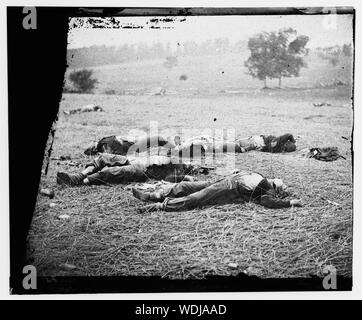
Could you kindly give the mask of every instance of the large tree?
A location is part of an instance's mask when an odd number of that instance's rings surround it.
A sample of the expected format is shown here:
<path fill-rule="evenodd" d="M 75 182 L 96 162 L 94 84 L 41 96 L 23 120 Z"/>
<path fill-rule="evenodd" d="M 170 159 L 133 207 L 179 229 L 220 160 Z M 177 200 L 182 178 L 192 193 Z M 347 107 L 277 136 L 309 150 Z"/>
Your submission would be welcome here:
<path fill-rule="evenodd" d="M 250 56 L 245 63 L 249 74 L 263 81 L 266 88 L 267 84 L 267 79 L 279 79 L 279 87 L 281 87 L 281 82 L 283 77 L 299 77 L 300 69 L 307 66 L 303 58 L 309 53 L 306 45 L 310 39 L 304 35 L 298 35 L 296 30 L 290 28 L 272 32 L 263 32 L 249 39 L 248 43 L 248 47 L 251 53 Z"/>

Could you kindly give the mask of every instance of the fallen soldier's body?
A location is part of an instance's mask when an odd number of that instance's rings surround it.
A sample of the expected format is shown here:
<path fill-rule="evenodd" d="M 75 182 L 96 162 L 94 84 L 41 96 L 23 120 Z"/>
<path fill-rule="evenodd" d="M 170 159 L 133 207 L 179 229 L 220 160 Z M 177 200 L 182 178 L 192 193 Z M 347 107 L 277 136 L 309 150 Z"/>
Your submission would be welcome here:
<path fill-rule="evenodd" d="M 165 156 L 153 156 L 134 159 L 130 160 L 123 156 L 111 154 L 101 153 L 89 163 L 88 163 L 83 171 L 79 173 L 75 173 L 57 172 L 57 183 L 61 185 L 67 185 L 72 186 L 85 185 L 118 184 L 132 182 L 143 182 L 149 179 L 164 180 L 170 181 L 173 177 L 175 182 L 183 179 L 188 180 L 193 180 L 187 175 L 195 168 L 190 164 L 173 162 L 173 159 Z"/>
<path fill-rule="evenodd" d="M 79 113 L 88 112 L 103 112 L 103 108 L 99 106 L 94 104 L 90 104 L 79 108 L 68 110 L 70 111 L 63 111 L 63 113 L 67 115 Z"/>
<path fill-rule="evenodd" d="M 208 153 L 224 153 L 228 152 L 235 153 L 240 153 L 241 149 L 238 143 L 221 139 L 207 135 L 203 135 L 195 137 L 186 140 L 186 141 L 181 143 L 181 138 L 178 136 L 175 137 L 175 149 L 170 152 L 178 153 L 184 157 L 188 156 L 192 157 L 196 155 L 202 155 Z"/>
<path fill-rule="evenodd" d="M 285 200 L 278 198 L 278 195 L 284 197 L 288 195 L 287 189 L 281 179 L 267 179 L 260 174 L 247 172 L 240 172 L 215 182 L 200 181 L 198 182 L 183 182 L 175 184 L 170 187 L 166 187 L 160 191 L 148 193 L 132 188 L 135 197 L 141 200 L 155 202 L 139 209 L 140 212 L 159 210 L 172 211 L 190 209 L 206 205 L 225 203 L 231 203 L 241 201 L 254 202 L 269 208 L 287 208 L 293 206 L 301 206 L 301 201 L 296 199 L 292 200 Z"/>
<path fill-rule="evenodd" d="M 296 150 L 296 141 L 293 136 L 293 135 L 288 133 L 281 136 L 275 136 L 271 135 L 267 136 L 263 135 L 257 136 L 252 136 L 247 138 L 241 139 L 237 139 L 236 142 L 240 147 L 242 152 L 247 152 L 253 150 L 264 152 L 277 153 L 288 152 L 292 152 Z"/>
<path fill-rule="evenodd" d="M 160 136 L 143 136 L 131 141 L 115 135 L 102 138 L 97 142 L 93 142 L 88 146 L 84 152 L 87 155 L 95 155 L 98 153 L 104 153 L 124 155 L 128 153 L 143 152 L 152 147 L 162 147 L 166 149 L 169 154 L 185 157 L 192 157 L 198 155 L 203 155 L 206 153 L 227 153 L 225 152 L 240 153 L 255 150 L 274 153 L 279 152 L 291 152 L 296 150 L 294 135 L 286 134 L 278 137 L 274 136 L 252 136 L 247 138 L 230 141 L 219 139 L 207 135 L 203 135 L 189 139 L 181 144 L 181 138 L 176 135 L 173 142 Z"/>
<path fill-rule="evenodd" d="M 285 134 L 278 137 L 272 135 L 266 136 L 262 135 L 258 136 L 253 136 L 242 139 L 237 139 L 234 141 L 230 141 L 216 138 L 211 136 L 203 135 L 189 139 L 185 142 L 181 143 L 179 137 L 175 137 L 175 142 L 176 144 L 175 151 L 183 154 L 192 156 L 196 154 L 201 155 L 208 153 L 223 153 L 227 152 L 238 153 L 242 153 L 254 150 L 265 152 L 277 153 L 288 152 L 292 152 L 296 150 L 295 140 L 292 134 Z"/>
<path fill-rule="evenodd" d="M 139 152 L 143 152 L 152 147 L 157 147 L 174 148 L 174 143 L 170 142 L 166 139 L 160 136 L 147 136 L 140 137 L 132 141 L 124 139 L 120 136 L 108 136 L 101 139 L 97 142 L 93 142 L 88 146 L 84 152 L 87 155 L 95 155 L 98 153 L 107 153 L 112 154 L 125 155 L 129 152 L 132 153 Z"/>

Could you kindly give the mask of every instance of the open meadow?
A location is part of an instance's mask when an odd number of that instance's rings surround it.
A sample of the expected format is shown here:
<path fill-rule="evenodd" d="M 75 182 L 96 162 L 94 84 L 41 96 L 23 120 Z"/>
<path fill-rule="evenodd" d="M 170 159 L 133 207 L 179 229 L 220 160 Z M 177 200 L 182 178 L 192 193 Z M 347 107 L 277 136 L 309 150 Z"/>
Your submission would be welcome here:
<path fill-rule="evenodd" d="M 351 140 L 353 117 L 351 98 L 351 65 L 344 64 L 333 67 L 326 61 L 311 59 L 299 78 L 283 79 L 283 88 L 261 89 L 262 83 L 245 74 L 244 58 L 233 55 L 180 59 L 178 66 L 169 71 L 157 60 L 94 68 L 94 75 L 99 81 L 94 94 L 64 94 L 60 106 L 53 147 L 47 174 L 42 173 L 40 187 L 54 189 L 55 196 L 53 200 L 39 194 L 29 235 L 29 258 L 42 276 L 69 275 L 95 276 L 104 275 L 160 276 L 173 279 L 203 278 L 209 275 L 235 275 L 242 273 L 267 278 L 322 276 L 323 270 L 328 265 L 336 266 L 338 275 L 352 276 L 352 204 L 353 194 Z M 228 171 L 227 162 L 234 156 L 237 169 L 256 171 L 268 177 L 281 177 L 298 198 L 302 199 L 304 207 L 275 210 L 267 209 L 253 203 L 219 205 L 178 212 L 154 212 L 139 214 L 135 209 L 143 203 L 133 197 L 129 185 L 66 187 L 56 185 L 56 171 L 78 172 L 90 159 L 82 153 L 90 141 L 112 134 L 127 136 L 131 130 L 148 130 L 151 122 L 157 122 L 159 132 L 166 135 L 189 131 L 197 133 L 203 130 L 235 130 L 237 136 L 249 136 L 255 134 L 277 135 L 291 133 L 298 138 L 297 151 L 289 154 L 272 154 L 253 151 L 245 154 L 223 154 L 216 158 L 218 169 L 198 178 L 215 180 Z M 304 148 L 336 146 L 344 157 L 332 162 L 304 159 L 299 151 Z M 62 112 L 91 103 L 99 104 L 105 111 L 66 115 Z M 330 104 L 318 108 L 312 104 L 322 102 Z M 157 95 L 161 87 L 166 89 L 166 95 Z M 179 80 L 181 74 L 187 75 L 187 80 Z M 61 156 L 69 156 L 72 160 L 61 160 Z M 335 79 L 341 80 L 343 84 L 337 85 Z M 112 89 L 114 94 L 104 93 Z"/>

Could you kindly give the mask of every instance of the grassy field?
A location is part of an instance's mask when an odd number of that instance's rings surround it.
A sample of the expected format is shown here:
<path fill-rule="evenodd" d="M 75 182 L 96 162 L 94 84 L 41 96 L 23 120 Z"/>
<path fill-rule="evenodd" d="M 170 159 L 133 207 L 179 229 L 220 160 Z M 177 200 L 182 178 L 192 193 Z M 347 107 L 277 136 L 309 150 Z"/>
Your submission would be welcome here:
<path fill-rule="evenodd" d="M 100 67 L 94 70 L 99 83 L 95 94 L 63 94 L 48 174 L 42 174 L 40 187 L 50 187 L 56 192 L 53 200 L 39 194 L 29 237 L 29 260 L 37 266 L 39 275 L 155 275 L 170 278 L 202 278 L 208 275 L 234 275 L 242 273 L 264 277 L 296 277 L 321 276 L 324 266 L 331 265 L 337 268 L 337 274 L 352 276 L 352 159 L 350 142 L 342 138 L 351 136 L 353 115 L 351 106 L 350 67 L 332 68 L 321 62 L 311 61 L 300 78 L 285 80 L 285 89 L 261 90 L 259 82 L 236 70 L 243 65 L 229 56 L 225 59 L 205 58 L 185 59 L 167 74 L 160 61 L 128 65 Z M 79 187 L 72 188 L 56 186 L 56 171 L 78 171 L 90 159 L 82 153 L 89 142 L 111 134 L 128 135 L 131 130 L 148 130 L 151 121 L 157 121 L 160 134 L 169 135 L 181 132 L 201 130 L 235 129 L 237 135 L 294 133 L 298 138 L 298 150 L 308 147 L 323 146 L 337 146 L 346 160 L 342 159 L 329 163 L 303 158 L 298 151 L 290 154 L 271 154 L 256 152 L 244 154 L 218 156 L 216 162 L 220 169 L 198 179 L 214 180 L 227 171 L 230 157 L 235 157 L 237 168 L 257 171 L 269 177 L 280 177 L 288 184 L 298 198 L 302 199 L 305 207 L 276 210 L 266 209 L 255 204 L 227 204 L 180 212 L 158 212 L 139 214 L 135 209 L 143 203 L 133 197 L 129 185 Z M 88 113 L 66 116 L 61 111 L 96 102 L 104 108 L 104 113 Z M 348 85 L 321 87 L 320 81 L 330 81 L 334 78 L 341 79 Z M 166 96 L 152 95 L 161 87 L 167 87 Z M 60 156 L 70 155 L 73 162 L 57 160 Z M 120 94 L 112 95 L 101 94 L 109 88 Z M 313 107 L 317 102 L 328 102 L 331 106 Z M 186 81 L 177 80 L 180 73 L 189 75 Z M 68 215 L 69 219 L 62 219 L 61 215 Z"/>

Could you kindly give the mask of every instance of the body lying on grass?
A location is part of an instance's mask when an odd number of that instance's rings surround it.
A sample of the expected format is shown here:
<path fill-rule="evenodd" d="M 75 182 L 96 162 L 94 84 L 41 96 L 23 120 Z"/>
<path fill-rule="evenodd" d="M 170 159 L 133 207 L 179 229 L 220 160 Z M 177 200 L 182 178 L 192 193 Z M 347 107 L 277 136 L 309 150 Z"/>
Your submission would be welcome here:
<path fill-rule="evenodd" d="M 75 173 L 57 172 L 57 183 L 70 186 L 85 185 L 115 184 L 133 182 L 143 182 L 149 179 L 164 180 L 174 182 L 185 180 L 193 180 L 191 176 L 187 176 L 196 168 L 193 165 L 179 162 L 179 160 L 164 156 L 154 156 L 137 158 L 130 160 L 125 156 L 102 153 L 88 163 L 83 171 L 79 173 Z"/>
<path fill-rule="evenodd" d="M 241 139 L 237 139 L 236 141 L 240 147 L 242 151 L 240 152 L 245 152 L 253 150 L 264 152 L 276 153 L 289 152 L 294 152 L 296 149 L 296 141 L 292 134 L 288 133 L 277 137 L 273 135 L 268 135 L 252 136 L 247 138 Z"/>
<path fill-rule="evenodd" d="M 215 182 L 199 181 L 201 182 L 185 182 L 177 183 L 172 186 L 167 186 L 156 192 L 145 192 L 132 188 L 135 197 L 141 200 L 155 202 L 139 209 L 140 212 L 160 210 L 170 211 L 190 209 L 206 205 L 237 202 L 241 200 L 244 201 L 251 201 L 262 205 L 269 208 L 285 208 L 293 206 L 301 206 L 301 201 L 296 199 L 290 200 L 281 199 L 289 195 L 287 188 L 284 184 L 281 179 L 268 179 L 258 173 L 250 172 L 240 172 Z"/>
<path fill-rule="evenodd" d="M 202 155 L 206 153 L 227 153 L 225 152 L 239 153 L 254 150 L 265 152 L 291 152 L 296 150 L 294 135 L 288 133 L 278 137 L 274 136 L 252 136 L 247 138 L 230 141 L 225 140 L 206 135 L 191 138 L 182 143 L 180 136 L 174 136 L 174 142 L 161 136 L 145 136 L 137 138 L 133 141 L 128 140 L 116 135 L 105 137 L 96 142 L 91 143 L 84 152 L 87 155 L 94 155 L 101 152 L 107 153 L 124 155 L 143 152 L 152 147 L 162 147 L 167 149 L 169 154 L 180 155 L 184 157 L 193 157 L 197 155 Z"/>
<path fill-rule="evenodd" d="M 103 108 L 98 105 L 92 104 L 78 108 L 72 109 L 68 111 L 63 111 L 63 113 L 67 115 L 79 113 L 90 112 L 103 112 Z"/>
<path fill-rule="evenodd" d="M 87 155 L 95 155 L 98 153 L 106 153 L 113 154 L 124 155 L 143 152 L 150 148 L 155 147 L 174 148 L 175 146 L 173 142 L 166 139 L 161 136 L 144 136 L 131 140 L 125 139 L 120 136 L 113 135 L 105 137 L 96 142 L 92 142 L 86 149 L 84 152 Z"/>
<path fill-rule="evenodd" d="M 223 139 L 218 139 L 214 137 L 206 135 L 191 138 L 184 142 L 181 142 L 181 138 L 177 136 L 175 138 L 175 142 L 176 146 L 173 152 L 180 153 L 184 156 L 189 156 L 201 155 L 207 153 L 225 153 L 229 152 L 234 153 L 242 153 L 254 150 L 264 152 L 278 153 L 287 152 L 292 152 L 296 150 L 296 142 L 292 134 L 286 134 L 277 137 L 272 135 L 266 136 L 265 135 L 253 136 L 241 139 L 237 139 L 234 141 L 230 141 Z"/>

